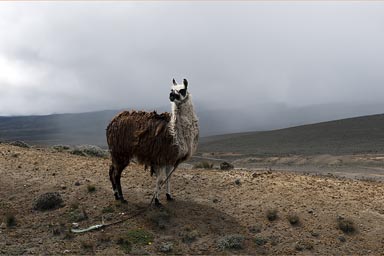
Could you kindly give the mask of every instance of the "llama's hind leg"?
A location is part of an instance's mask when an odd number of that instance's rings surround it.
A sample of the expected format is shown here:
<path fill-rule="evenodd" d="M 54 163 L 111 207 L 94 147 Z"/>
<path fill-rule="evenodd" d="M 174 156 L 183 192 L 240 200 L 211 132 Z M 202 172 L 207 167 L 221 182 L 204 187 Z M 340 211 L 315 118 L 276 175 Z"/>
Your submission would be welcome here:
<path fill-rule="evenodd" d="M 115 179 L 114 172 L 115 174 L 115 168 L 113 164 L 111 164 L 109 170 L 110 182 L 111 180 L 112 187 L 114 194 L 115 199 L 118 200 L 119 198 L 116 184 Z"/>
<path fill-rule="evenodd" d="M 121 185 L 121 174 L 124 169 L 126 166 L 127 165 L 112 164 L 110 168 L 110 178 L 112 185 L 112 186 L 114 193 L 115 199 L 123 202 L 126 203 L 126 201 L 123 196 Z"/>
<path fill-rule="evenodd" d="M 165 177 L 167 178 L 168 177 L 168 179 L 167 179 L 166 184 L 166 197 L 168 201 L 173 201 L 174 199 L 171 193 L 171 186 L 170 181 L 171 177 L 169 176 L 169 178 L 168 175 L 170 175 L 171 170 L 172 172 L 173 167 L 171 166 L 167 166 L 166 169 L 166 173 L 165 171 L 166 176 Z"/>
<path fill-rule="evenodd" d="M 159 200 L 159 198 L 160 186 L 163 180 L 163 168 L 154 167 L 153 169 L 154 169 L 156 176 L 156 180 L 155 197 L 155 206 L 159 207 L 163 206 L 162 205 Z"/>

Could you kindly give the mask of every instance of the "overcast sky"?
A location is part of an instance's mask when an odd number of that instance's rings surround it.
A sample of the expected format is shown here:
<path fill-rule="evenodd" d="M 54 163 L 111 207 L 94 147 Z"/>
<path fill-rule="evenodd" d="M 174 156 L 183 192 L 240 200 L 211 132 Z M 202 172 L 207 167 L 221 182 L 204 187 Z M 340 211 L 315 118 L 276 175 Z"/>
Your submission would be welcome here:
<path fill-rule="evenodd" d="M 129 2 L 76 2 L 0 2 L 0 115 L 41 114 L 87 111 L 136 107 L 155 108 L 169 105 L 168 95 L 172 77 L 179 81 L 187 77 L 196 104 L 216 109 L 237 108 L 249 109 L 263 103 L 275 103 L 293 106 L 334 103 L 382 103 L 384 98 L 384 2 L 374 1 L 368 3 L 358 2 L 281 2 L 218 2 Z"/>

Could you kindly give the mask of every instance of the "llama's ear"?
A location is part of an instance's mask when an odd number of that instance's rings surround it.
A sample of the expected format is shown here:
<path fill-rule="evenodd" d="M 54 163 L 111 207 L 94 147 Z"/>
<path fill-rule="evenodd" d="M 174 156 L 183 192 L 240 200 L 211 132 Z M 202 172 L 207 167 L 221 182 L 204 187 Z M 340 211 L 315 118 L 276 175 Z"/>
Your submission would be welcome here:
<path fill-rule="evenodd" d="M 186 89 L 188 85 L 188 81 L 185 79 L 183 79 L 183 83 L 185 87 Z"/>
<path fill-rule="evenodd" d="M 173 85 L 175 85 L 176 87 L 177 83 L 175 80 L 176 79 L 173 79 Z"/>

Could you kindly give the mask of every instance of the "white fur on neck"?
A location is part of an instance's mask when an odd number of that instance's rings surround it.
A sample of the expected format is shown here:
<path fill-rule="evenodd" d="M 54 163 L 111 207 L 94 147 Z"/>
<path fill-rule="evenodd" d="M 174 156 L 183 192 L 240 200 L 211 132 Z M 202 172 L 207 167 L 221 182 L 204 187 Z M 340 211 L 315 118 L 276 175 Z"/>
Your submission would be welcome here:
<path fill-rule="evenodd" d="M 196 151 L 198 142 L 199 133 L 198 120 L 194 110 L 194 109 L 190 93 L 185 102 L 178 105 L 171 101 L 172 110 L 170 123 L 169 128 L 170 133 L 173 137 L 174 144 L 178 146 L 179 150 L 179 157 L 187 156 L 188 159 Z"/>

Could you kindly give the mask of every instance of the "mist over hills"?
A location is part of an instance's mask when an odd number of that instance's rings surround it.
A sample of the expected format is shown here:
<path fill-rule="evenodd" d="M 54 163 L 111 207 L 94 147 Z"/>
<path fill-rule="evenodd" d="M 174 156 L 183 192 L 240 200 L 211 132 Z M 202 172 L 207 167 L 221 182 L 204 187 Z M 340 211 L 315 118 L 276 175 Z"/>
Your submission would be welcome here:
<path fill-rule="evenodd" d="M 220 109 L 196 103 L 196 109 L 200 122 L 200 126 L 202 141 L 202 149 L 207 149 L 203 142 L 209 142 L 212 138 L 204 138 L 212 135 L 237 133 L 251 131 L 266 131 L 301 125 L 364 115 L 382 113 L 384 108 L 384 104 L 338 104 L 316 105 L 305 107 L 290 108 L 282 104 L 262 104 L 247 111 L 241 111 L 234 108 Z M 65 114 L 58 114 L 39 116 L 28 116 L 0 117 L 0 141 L 22 140 L 32 144 L 48 145 L 63 144 L 73 145 L 88 144 L 106 146 L 105 130 L 109 122 L 120 110 L 105 110 L 96 112 Z M 373 124 L 368 122 L 370 118 L 359 124 L 366 127 L 364 131 L 370 133 Z M 169 106 L 158 107 L 157 112 L 169 111 Z M 378 118 L 373 121 L 381 129 L 384 125 Z M 348 132 L 349 126 L 344 125 L 340 128 Z M 299 133 L 297 140 L 303 139 Z M 327 137 L 330 134 L 322 134 Z M 267 139 L 264 143 L 270 143 Z M 254 141 L 259 145 L 259 141 Z"/>

